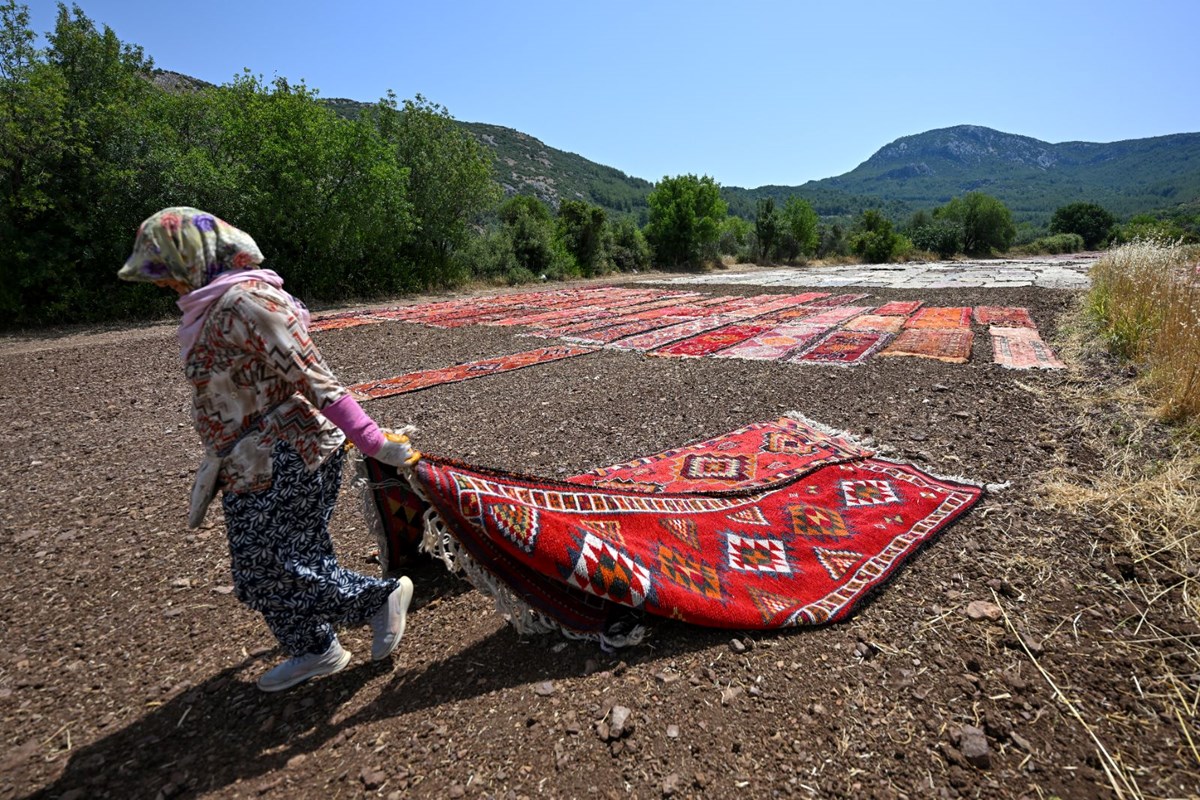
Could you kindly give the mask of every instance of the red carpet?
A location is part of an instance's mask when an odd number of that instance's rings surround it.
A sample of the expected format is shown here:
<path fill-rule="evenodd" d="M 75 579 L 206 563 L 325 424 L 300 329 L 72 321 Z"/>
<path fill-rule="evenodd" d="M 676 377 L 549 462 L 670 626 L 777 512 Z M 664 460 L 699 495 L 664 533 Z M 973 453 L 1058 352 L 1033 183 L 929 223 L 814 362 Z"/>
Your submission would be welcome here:
<path fill-rule="evenodd" d="M 417 480 L 435 506 L 447 557 L 498 603 L 520 631 L 556 630 L 603 639 L 628 608 L 708 627 L 761 629 L 820 624 L 844 619 L 922 546 L 967 510 L 983 495 L 980 487 L 932 477 L 911 466 L 880 460 L 851 442 L 790 419 L 750 426 L 722 437 L 563 482 L 479 468 L 428 455 L 417 465 Z M 693 491 L 721 480 L 731 491 Z M 751 476 L 748 460 L 766 468 Z"/>
<path fill-rule="evenodd" d="M 437 385 L 456 382 L 514 370 L 537 364 L 569 358 L 594 352 L 595 348 L 579 346 L 551 346 L 533 350 L 436 369 L 409 373 L 380 381 L 360 383 L 347 387 L 358 400 L 376 399 L 415 391 Z"/>

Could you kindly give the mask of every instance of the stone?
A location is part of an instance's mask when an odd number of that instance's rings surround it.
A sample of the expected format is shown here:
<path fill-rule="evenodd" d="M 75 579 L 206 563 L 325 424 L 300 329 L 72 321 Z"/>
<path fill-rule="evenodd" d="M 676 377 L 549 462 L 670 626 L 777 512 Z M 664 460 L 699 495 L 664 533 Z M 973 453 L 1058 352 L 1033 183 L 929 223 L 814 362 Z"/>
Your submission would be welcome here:
<path fill-rule="evenodd" d="M 980 769 L 988 769 L 990 765 L 990 750 L 985 733 L 982 729 L 974 726 L 963 726 L 958 744 L 959 750 L 968 763 Z"/>
<path fill-rule="evenodd" d="M 983 600 L 974 600 L 967 605 L 966 614 L 970 619 L 978 621 L 982 620 L 997 621 L 1003 618 L 1003 611 L 1001 607 L 989 601 Z"/>

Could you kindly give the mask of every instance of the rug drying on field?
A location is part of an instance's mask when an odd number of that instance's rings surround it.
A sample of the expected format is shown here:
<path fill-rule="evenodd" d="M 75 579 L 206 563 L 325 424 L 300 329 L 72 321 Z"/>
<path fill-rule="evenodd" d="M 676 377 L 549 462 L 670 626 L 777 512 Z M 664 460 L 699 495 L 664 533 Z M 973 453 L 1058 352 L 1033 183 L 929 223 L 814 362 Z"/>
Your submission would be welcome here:
<path fill-rule="evenodd" d="M 1059 360 L 1041 338 L 1036 329 L 1024 327 L 1006 327 L 992 326 L 989 330 L 992 342 L 994 362 L 1006 368 L 1015 369 L 1064 369 L 1065 365 Z"/>
<path fill-rule="evenodd" d="M 634 610 L 709 627 L 763 629 L 820 624 L 846 619 L 863 599 L 886 582 L 910 556 L 979 500 L 984 490 L 962 482 L 932 477 L 913 467 L 876 458 L 847 440 L 801 423 L 798 427 L 783 421 L 752 426 L 712 440 L 611 469 L 601 485 L 515 475 L 426 455 L 415 468 L 415 481 L 434 506 L 425 540 L 450 565 L 464 571 L 521 632 L 561 631 L 618 645 L 636 642 L 635 637 L 614 638 L 614 625 Z M 692 491 L 691 487 L 715 481 L 728 481 L 734 488 L 721 492 Z M 739 457 L 768 467 L 756 477 L 746 477 Z M 639 488 L 612 488 L 615 475 L 628 476 Z M 663 485 L 667 490 L 646 491 L 646 484 Z M 785 466 L 788 455 L 796 456 L 795 468 Z"/>
<path fill-rule="evenodd" d="M 534 365 L 573 357 L 595 352 L 595 348 L 579 346 L 551 346 L 533 350 L 436 369 L 410 373 L 379 381 L 360 383 L 347 387 L 358 400 L 376 399 L 415 391 L 438 385 L 457 382 L 511 371 Z"/>
<path fill-rule="evenodd" d="M 945 329 L 923 329 L 917 328 L 904 330 L 898 337 L 879 354 L 880 357 L 897 356 L 909 356 L 929 358 L 949 363 L 964 363 L 969 359 L 974 335 L 970 329 L 949 330 Z"/>

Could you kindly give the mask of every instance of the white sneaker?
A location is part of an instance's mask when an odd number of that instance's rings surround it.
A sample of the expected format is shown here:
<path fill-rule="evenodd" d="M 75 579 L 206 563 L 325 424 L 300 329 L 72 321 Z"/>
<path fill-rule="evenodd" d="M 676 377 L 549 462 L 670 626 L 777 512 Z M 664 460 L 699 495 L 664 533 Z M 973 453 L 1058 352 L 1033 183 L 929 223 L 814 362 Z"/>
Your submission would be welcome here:
<path fill-rule="evenodd" d="M 407 610 L 411 602 L 414 590 L 412 582 L 408 577 L 400 577 L 400 586 L 391 593 L 383 606 L 371 617 L 370 624 L 373 632 L 372 659 L 378 661 L 386 658 L 394 652 L 405 632 Z"/>
<path fill-rule="evenodd" d="M 291 658 L 264 673 L 257 682 L 258 687 L 265 692 L 275 692 L 287 689 L 316 676 L 337 673 L 350 662 L 351 654 L 344 650 L 336 638 L 330 646 L 323 654 L 310 654 Z"/>

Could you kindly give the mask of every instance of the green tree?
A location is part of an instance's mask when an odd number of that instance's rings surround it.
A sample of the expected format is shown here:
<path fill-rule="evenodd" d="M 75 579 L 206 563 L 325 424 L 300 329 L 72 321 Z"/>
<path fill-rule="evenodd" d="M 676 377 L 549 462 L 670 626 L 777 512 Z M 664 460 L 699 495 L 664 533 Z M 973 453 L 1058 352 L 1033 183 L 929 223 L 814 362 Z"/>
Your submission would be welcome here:
<path fill-rule="evenodd" d="M 1110 238 L 1117 221 L 1115 216 L 1102 207 L 1094 203 L 1076 202 L 1057 208 L 1051 218 L 1050 227 L 1051 233 L 1075 233 L 1083 238 L 1085 248 L 1094 249 Z"/>
<path fill-rule="evenodd" d="M 714 255 L 721 222 L 726 217 L 726 206 L 720 195 L 719 188 L 710 176 L 698 177 L 691 174 L 664 178 L 657 184 L 648 197 L 650 216 L 645 235 L 653 249 L 658 263 L 668 266 L 699 265 L 710 253 Z"/>
<path fill-rule="evenodd" d="M 876 210 L 866 210 L 860 214 L 855 223 L 855 228 L 850 240 L 851 251 L 868 263 L 884 263 L 899 258 L 907 241 L 894 231 L 893 223 Z"/>
<path fill-rule="evenodd" d="M 548 207 L 536 198 L 518 195 L 513 197 L 500 207 L 500 216 L 505 234 L 511 243 L 515 262 L 520 269 L 537 278 L 559 279 L 578 274 L 579 269 L 573 258 L 556 234 L 555 224 Z"/>
<path fill-rule="evenodd" d="M 584 276 L 593 276 L 607 272 L 607 254 L 605 248 L 605 233 L 607 217 L 603 208 L 577 200 L 565 200 L 560 203 L 558 214 L 558 234 L 565 247 L 574 257 Z"/>
<path fill-rule="evenodd" d="M 70 10 L 60 3 L 54 30 L 47 35 L 47 49 L 35 52 L 26 9 L 10 1 L 0 8 L 0 126 L 4 134 L 0 149 L 0 185 L 7 187 L 0 211 L 0 237 L 4 242 L 5 285 L 0 290 L 0 308 L 6 323 L 85 321 L 111 314 L 113 271 L 127 255 L 132 230 L 154 202 L 160 169 L 151 157 L 157 130 L 146 99 L 156 90 L 141 77 L 153 66 L 139 48 L 122 44 L 110 28 L 99 32 L 77 6 Z M 142 288 L 121 296 L 135 307 L 161 313 L 167 303 L 156 293 Z"/>
<path fill-rule="evenodd" d="M 1012 244 L 1016 236 L 1016 229 L 1010 211 L 1002 201 L 981 192 L 971 192 L 954 199 L 934 212 L 935 219 L 952 221 L 962 227 L 962 245 L 965 252 L 974 256 L 987 255 L 994 251 L 1005 252 Z"/>
<path fill-rule="evenodd" d="M 786 260 L 794 260 L 798 255 L 809 256 L 816 252 L 819 241 L 819 218 L 811 204 L 799 197 L 790 196 L 785 203 L 782 213 L 782 227 L 791 239 L 791 248 L 786 256 Z"/>
<path fill-rule="evenodd" d="M 821 225 L 817 255 L 821 258 L 832 256 L 846 256 L 849 252 L 849 244 L 844 227 L 837 222 L 827 226 Z"/>
<path fill-rule="evenodd" d="M 755 233 L 759 249 L 758 258 L 763 261 L 770 261 L 778 240 L 782 225 L 779 213 L 773 197 L 766 197 L 758 200 L 756 205 L 755 222 Z"/>
<path fill-rule="evenodd" d="M 908 235 L 915 246 L 920 249 L 937 253 L 941 258 L 949 258 L 962 250 L 963 232 L 962 225 L 951 219 L 932 219 L 923 224 L 910 230 Z"/>
<path fill-rule="evenodd" d="M 500 200 L 500 190 L 493 178 L 491 159 L 477 140 L 466 130 L 456 124 L 446 109 L 418 94 L 414 99 L 405 101 L 394 135 L 401 164 L 409 170 L 408 193 L 415 216 L 413 232 L 407 241 L 405 251 L 418 273 L 426 277 L 429 284 L 445 284 L 459 277 L 450 274 L 453 253 L 469 239 L 472 222 Z"/>
<path fill-rule="evenodd" d="M 753 256 L 747 252 L 754 235 L 754 228 L 749 221 L 740 217 L 729 215 L 722 221 L 718 241 L 718 252 L 722 255 L 731 255 L 740 258 L 752 258 Z"/>
<path fill-rule="evenodd" d="M 608 246 L 609 254 L 615 268 L 624 272 L 639 272 L 650 268 L 652 261 L 651 248 L 632 217 L 620 217 L 611 227 L 611 241 Z"/>

